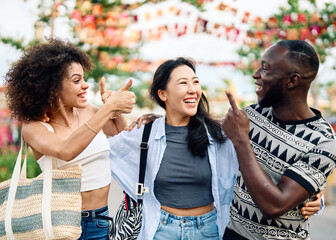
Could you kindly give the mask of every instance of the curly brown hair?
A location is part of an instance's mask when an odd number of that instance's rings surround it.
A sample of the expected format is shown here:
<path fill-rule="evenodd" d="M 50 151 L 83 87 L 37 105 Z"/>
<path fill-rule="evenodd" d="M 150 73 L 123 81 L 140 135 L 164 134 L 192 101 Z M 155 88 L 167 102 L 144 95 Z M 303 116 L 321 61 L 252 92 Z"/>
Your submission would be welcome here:
<path fill-rule="evenodd" d="M 44 114 L 48 114 L 51 110 L 59 109 L 59 96 L 62 89 L 62 81 L 67 75 L 69 66 L 74 62 L 81 64 L 85 72 L 91 71 L 93 67 L 93 62 L 89 55 L 66 40 L 52 38 L 46 43 L 40 43 L 26 50 L 17 62 L 14 63 L 4 77 L 5 83 L 7 87 L 6 92 L 6 97 L 8 106 L 13 116 L 20 121 L 41 120 Z"/>

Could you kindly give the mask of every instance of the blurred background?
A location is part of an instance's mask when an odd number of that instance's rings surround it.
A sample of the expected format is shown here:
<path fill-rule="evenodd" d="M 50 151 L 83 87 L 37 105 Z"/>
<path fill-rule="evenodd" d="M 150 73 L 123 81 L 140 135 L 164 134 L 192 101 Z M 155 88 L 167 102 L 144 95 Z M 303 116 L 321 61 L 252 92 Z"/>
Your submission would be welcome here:
<path fill-rule="evenodd" d="M 9 179 L 14 165 L 20 134 L 20 123 L 12 119 L 6 105 L 3 77 L 9 69 L 11 64 L 17 60 L 25 49 L 50 37 L 66 38 L 85 51 L 92 57 L 95 63 L 95 69 L 85 76 L 90 86 L 89 101 L 97 106 L 101 105 L 98 81 L 104 75 L 107 80 L 107 87 L 112 90 L 118 89 L 130 78 L 134 79 L 134 84 L 131 90 L 135 92 L 137 97 L 137 107 L 128 117 L 129 123 L 141 115 L 150 112 L 161 113 L 162 111 L 149 100 L 147 90 L 155 70 L 163 61 L 180 56 L 193 58 L 197 64 L 197 72 L 204 91 L 210 102 L 212 113 L 220 118 L 225 114 L 229 105 L 223 91 L 230 89 L 235 95 L 240 106 L 244 107 L 256 100 L 255 88 L 252 75 L 259 65 L 260 58 L 266 48 L 281 39 L 299 39 L 309 41 L 319 53 L 321 64 L 318 76 L 314 82 L 309 95 L 309 104 L 321 110 L 326 119 L 336 128 L 336 49 L 335 45 L 336 33 L 336 0 L 190 0 L 114 0 L 2 0 L 0 10 L 0 170 L 0 182 Z M 332 225 L 336 223 L 336 210 L 332 207 L 336 205 L 336 172 L 329 177 L 325 195 L 328 208 L 312 225 L 321 229 L 320 222 L 323 217 L 330 225 L 322 224 L 327 230 L 313 232 L 323 232 L 329 237 L 314 235 L 312 239 L 332 239 L 336 232 Z M 35 176 L 41 172 L 30 154 L 28 176 Z"/>

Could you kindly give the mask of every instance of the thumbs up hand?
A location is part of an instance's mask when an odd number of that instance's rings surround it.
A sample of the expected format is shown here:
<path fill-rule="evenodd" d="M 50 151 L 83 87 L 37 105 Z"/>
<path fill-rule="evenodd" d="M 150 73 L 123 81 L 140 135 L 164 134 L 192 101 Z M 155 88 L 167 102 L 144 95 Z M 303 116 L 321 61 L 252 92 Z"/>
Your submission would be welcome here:
<path fill-rule="evenodd" d="M 104 104 L 104 105 L 108 105 L 111 107 L 111 111 L 115 114 L 126 113 L 131 113 L 135 103 L 135 94 L 129 90 L 132 86 L 133 82 L 132 78 L 122 87 L 117 90 L 116 92 L 112 92 L 111 90 L 106 90 L 105 83 L 105 79 L 103 76 L 100 82 L 100 92 L 102 100 Z"/>

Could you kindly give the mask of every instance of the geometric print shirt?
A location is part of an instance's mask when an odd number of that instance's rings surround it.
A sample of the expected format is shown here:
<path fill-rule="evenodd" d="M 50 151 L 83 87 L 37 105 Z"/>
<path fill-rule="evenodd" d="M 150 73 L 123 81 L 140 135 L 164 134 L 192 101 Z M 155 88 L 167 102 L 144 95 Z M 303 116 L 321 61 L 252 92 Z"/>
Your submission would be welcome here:
<path fill-rule="evenodd" d="M 257 160 L 262 168 L 276 186 L 283 175 L 284 175 L 296 181 L 308 191 L 311 197 L 301 204 L 283 215 L 273 219 L 265 219 L 255 203 L 252 199 L 245 185 L 240 170 L 238 175 L 234 190 L 234 195 L 231 207 L 229 228 L 248 239 L 254 240 L 265 239 L 309 239 L 309 229 L 308 220 L 305 221 L 300 209 L 305 203 L 313 199 L 313 195 L 326 187 L 326 180 L 329 174 L 334 170 L 336 161 L 336 147 L 335 132 L 328 122 L 323 118 L 318 110 L 312 109 L 316 115 L 309 119 L 297 121 L 283 122 L 275 118 L 272 112 L 272 108 L 262 108 L 257 103 L 244 109 L 250 121 L 250 130 L 249 134 L 250 142 Z"/>

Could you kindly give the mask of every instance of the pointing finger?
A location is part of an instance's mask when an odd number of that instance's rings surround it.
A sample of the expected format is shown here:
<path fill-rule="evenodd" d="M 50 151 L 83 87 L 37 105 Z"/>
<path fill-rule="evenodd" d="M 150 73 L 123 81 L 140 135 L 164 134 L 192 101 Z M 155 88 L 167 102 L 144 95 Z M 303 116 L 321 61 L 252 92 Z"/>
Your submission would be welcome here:
<path fill-rule="evenodd" d="M 230 104 L 232 108 L 233 112 L 236 112 L 240 110 L 236 103 L 236 102 L 233 96 L 230 91 L 226 90 L 225 92 L 228 98 Z"/>

